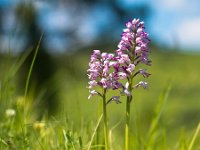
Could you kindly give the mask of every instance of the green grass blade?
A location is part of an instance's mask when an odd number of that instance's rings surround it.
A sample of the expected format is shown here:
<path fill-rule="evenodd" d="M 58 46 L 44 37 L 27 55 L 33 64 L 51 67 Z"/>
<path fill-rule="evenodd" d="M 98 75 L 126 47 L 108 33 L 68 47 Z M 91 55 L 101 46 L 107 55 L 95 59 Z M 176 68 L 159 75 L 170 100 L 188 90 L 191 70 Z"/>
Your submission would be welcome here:
<path fill-rule="evenodd" d="M 25 61 L 27 57 L 28 57 L 32 50 L 33 49 L 28 49 L 21 57 L 17 59 L 13 66 L 11 68 L 8 75 L 8 78 L 12 78 L 17 72 Z"/>
<path fill-rule="evenodd" d="M 147 142 L 147 146 L 149 145 L 151 140 L 152 136 L 154 133 L 158 125 L 158 122 L 161 116 L 164 109 L 165 104 L 170 92 L 171 88 L 171 83 L 169 83 L 164 90 L 160 95 L 158 99 L 157 105 L 155 106 L 154 110 L 154 114 L 153 118 L 151 122 L 151 125 L 149 130 Z"/>
<path fill-rule="evenodd" d="M 192 150 L 194 143 L 197 138 L 198 135 L 200 131 L 200 123 L 199 123 L 197 128 L 191 141 L 189 145 L 189 146 L 188 150 Z"/>
<path fill-rule="evenodd" d="M 33 129 L 33 134 L 35 137 L 35 138 L 39 145 L 41 150 L 44 150 L 44 148 L 40 141 L 39 137 L 37 136 L 35 131 Z"/>
<path fill-rule="evenodd" d="M 91 137 L 91 139 L 89 143 L 89 145 L 87 149 L 88 150 L 90 150 L 92 145 L 92 143 L 94 139 L 96 132 L 103 117 L 103 114 L 100 115 L 102 116 L 100 116 L 96 126 L 93 133 Z"/>
<path fill-rule="evenodd" d="M 14 77 L 24 62 L 30 53 L 31 51 L 31 49 L 27 50 L 21 57 L 17 58 L 17 60 L 15 60 L 12 66 L 8 68 L 10 69 L 7 72 L 5 77 L 1 83 L 1 94 L 0 99 L 2 99 L 3 95 L 6 96 L 4 95 L 9 95 L 10 90 L 11 92 L 10 86 L 10 82 Z"/>
<path fill-rule="evenodd" d="M 33 68 L 36 58 L 40 45 L 43 35 L 44 34 L 42 34 L 36 47 L 32 62 L 31 61 L 31 65 L 29 69 L 28 75 L 26 81 L 24 95 L 25 101 L 26 99 L 26 98 L 28 90 L 30 79 L 32 72 Z"/>
<path fill-rule="evenodd" d="M 66 135 L 66 132 L 63 128 L 62 133 L 63 131 L 64 141 L 65 141 L 64 143 L 66 150 L 67 148 L 68 139 Z"/>
<path fill-rule="evenodd" d="M 26 106 L 26 100 L 28 90 L 30 79 L 32 72 L 33 68 L 36 58 L 40 45 L 43 35 L 44 34 L 42 34 L 36 47 L 32 62 L 31 61 L 31 66 L 30 66 L 26 81 L 24 95 L 24 105 Z M 26 107 L 25 107 L 24 106 L 23 115 L 23 124 L 26 124 L 26 116 L 25 118 L 26 114 Z M 24 134 L 26 134 L 26 128 L 23 129 Z"/>
<path fill-rule="evenodd" d="M 114 149 L 112 147 L 112 141 L 113 137 L 112 139 L 112 133 L 115 128 L 118 127 L 123 120 L 123 117 L 121 117 L 121 118 L 109 131 L 109 137 L 110 145 L 110 149 Z M 113 143 L 113 145 L 114 145 L 114 144 Z"/>
<path fill-rule="evenodd" d="M 179 150 L 186 150 L 187 148 L 187 146 L 185 136 L 185 132 L 184 128 L 182 128 L 180 133 L 179 146 Z"/>
<path fill-rule="evenodd" d="M 80 150 L 83 150 L 83 144 L 82 139 L 83 138 L 79 137 L 79 142 Z"/>

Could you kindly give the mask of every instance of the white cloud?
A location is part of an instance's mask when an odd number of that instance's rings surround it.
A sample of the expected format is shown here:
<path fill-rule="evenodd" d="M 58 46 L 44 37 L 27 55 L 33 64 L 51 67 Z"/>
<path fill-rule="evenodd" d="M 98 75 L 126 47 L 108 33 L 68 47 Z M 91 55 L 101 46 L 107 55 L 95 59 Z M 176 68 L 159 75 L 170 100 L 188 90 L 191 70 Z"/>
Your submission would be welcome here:
<path fill-rule="evenodd" d="M 177 40 L 178 40 L 181 47 L 182 48 L 195 48 L 200 47 L 200 17 L 196 17 L 198 18 L 189 19 L 182 22 L 177 26 L 176 30 L 176 34 Z"/>
<path fill-rule="evenodd" d="M 199 9 L 199 7 L 200 1 L 196 0 L 153 0 L 152 3 L 152 7 L 157 9 L 158 10 L 170 12 L 181 12 L 179 13 L 187 11 L 188 13 L 192 13 L 198 11 Z"/>
<path fill-rule="evenodd" d="M 181 9 L 185 7 L 186 5 L 187 7 L 188 1 L 186 0 L 164 0 L 159 2 L 163 5 L 161 5 L 162 7 L 170 10 L 170 9 L 173 10 Z"/>

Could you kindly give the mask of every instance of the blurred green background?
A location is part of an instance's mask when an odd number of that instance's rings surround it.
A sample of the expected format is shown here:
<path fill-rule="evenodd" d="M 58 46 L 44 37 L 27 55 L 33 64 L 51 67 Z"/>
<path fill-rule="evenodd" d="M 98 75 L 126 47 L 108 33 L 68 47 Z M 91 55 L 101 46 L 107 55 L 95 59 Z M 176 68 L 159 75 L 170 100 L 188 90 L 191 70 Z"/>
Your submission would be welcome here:
<path fill-rule="evenodd" d="M 138 89 L 134 92 L 134 100 L 132 104 L 132 133 L 136 127 L 140 128 L 141 135 L 146 134 L 148 128 L 149 128 L 154 109 L 159 96 L 170 82 L 172 87 L 168 98 L 164 106 L 162 115 L 159 124 L 167 132 L 167 143 L 173 143 L 180 135 L 181 129 L 184 128 L 187 135 L 191 136 L 200 120 L 200 71 L 199 67 L 200 61 L 200 36 L 199 29 L 192 25 L 191 17 L 195 23 L 200 21 L 200 12 L 196 5 L 200 2 L 194 1 L 185 9 L 188 2 L 183 0 L 177 2 L 167 1 L 148 1 L 144 0 L 140 1 L 135 0 L 131 1 L 111 0 L 79 0 L 39 1 L 1 0 L 0 5 L 0 69 L 1 91 L 10 91 L 7 96 L 2 92 L 0 102 L 0 110 L 2 112 L 13 105 L 24 93 L 25 84 L 29 68 L 34 55 L 34 51 L 42 34 L 43 35 L 38 53 L 33 69 L 28 94 L 32 99 L 32 111 L 35 120 L 40 120 L 47 114 L 61 119 L 63 114 L 69 117 L 74 126 L 77 130 L 81 128 L 83 119 L 85 124 L 89 124 L 91 120 L 97 122 L 99 103 L 98 97 L 87 100 L 88 94 L 87 83 L 88 81 L 86 73 L 90 56 L 93 49 L 112 52 L 117 49 L 117 45 L 125 22 L 135 17 L 145 21 L 146 29 L 150 34 L 151 42 L 151 52 L 150 57 L 153 65 L 147 68 L 152 75 L 146 80 L 150 83 L 148 90 Z M 122 104 L 110 104 L 108 107 L 109 126 L 112 127 L 122 119 L 116 129 L 118 135 L 123 135 L 123 131 L 125 108 L 125 98 L 122 96 Z M 19 63 L 20 58 L 27 54 L 27 57 L 20 67 L 15 71 Z M 186 30 L 181 31 L 185 27 L 179 26 L 180 22 L 190 29 L 190 33 Z M 182 11 L 191 15 L 182 15 Z M 159 9 L 157 5 L 163 2 Z M 142 80 L 142 78 L 138 78 L 136 82 Z M 139 126 L 134 123 L 138 122 Z M 191 24 L 187 24 L 189 20 Z M 119 144 L 123 144 L 122 140 Z M 167 9 L 167 6 L 172 9 Z"/>

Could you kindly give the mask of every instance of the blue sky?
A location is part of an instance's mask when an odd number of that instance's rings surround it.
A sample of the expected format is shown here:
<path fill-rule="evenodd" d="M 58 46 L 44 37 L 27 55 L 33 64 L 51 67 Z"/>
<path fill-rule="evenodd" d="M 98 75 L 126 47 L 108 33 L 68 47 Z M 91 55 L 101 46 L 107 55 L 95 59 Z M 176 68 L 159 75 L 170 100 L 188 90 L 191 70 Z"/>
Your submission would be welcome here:
<path fill-rule="evenodd" d="M 137 4 L 148 4 L 151 8 L 153 12 L 151 16 L 150 21 L 147 25 L 151 36 L 162 45 L 164 45 L 168 46 L 172 48 L 176 46 L 177 46 L 181 49 L 189 49 L 200 50 L 200 1 L 198 0 L 118 0 L 122 3 L 128 7 L 129 6 Z"/>
<path fill-rule="evenodd" d="M 200 5 L 200 1 L 198 0 L 160 0 L 162 1 L 157 0 L 153 0 L 151 3 L 152 7 L 153 7 L 155 12 L 152 18 L 151 23 L 151 27 L 152 27 L 151 31 L 153 35 L 154 36 L 162 42 L 167 44 L 171 46 L 171 47 L 175 46 L 179 46 L 182 49 L 199 49 L 200 47 L 200 11 L 199 7 Z"/>
<path fill-rule="evenodd" d="M 177 47 L 181 49 L 198 50 L 200 51 L 200 10 L 199 8 L 200 4 L 200 0 L 117 0 L 118 4 L 127 9 L 131 9 L 135 6 L 146 4 L 151 8 L 152 12 L 149 19 L 146 23 L 146 28 L 150 34 L 150 37 L 157 43 L 162 46 L 166 46 L 172 48 Z M 79 41 L 85 44 L 89 44 L 93 42 L 103 30 L 107 30 L 111 29 L 113 24 L 117 23 L 117 18 L 113 12 L 105 5 L 98 5 L 88 9 L 90 12 L 84 11 L 80 12 L 81 15 L 75 17 L 76 23 L 81 21 L 81 25 L 70 21 L 74 11 L 72 7 L 68 7 L 68 8 L 60 6 L 56 9 L 49 5 L 43 1 L 36 1 L 35 5 L 38 9 L 39 21 L 44 30 L 53 31 L 51 32 L 57 31 L 61 32 L 73 28 L 77 25 L 77 35 L 81 40 Z M 64 39 L 54 38 L 49 38 L 51 45 L 48 47 L 57 48 L 64 49 L 67 43 L 61 41 Z M 0 0 L 0 5 L 4 7 L 8 7 L 14 4 L 21 0 Z M 8 28 L 10 23 L 13 21 L 12 16 L 7 15 L 7 21 L 4 26 Z M 110 33 L 116 36 L 119 31 L 115 33 Z M 122 26 L 120 30 L 121 33 Z"/>

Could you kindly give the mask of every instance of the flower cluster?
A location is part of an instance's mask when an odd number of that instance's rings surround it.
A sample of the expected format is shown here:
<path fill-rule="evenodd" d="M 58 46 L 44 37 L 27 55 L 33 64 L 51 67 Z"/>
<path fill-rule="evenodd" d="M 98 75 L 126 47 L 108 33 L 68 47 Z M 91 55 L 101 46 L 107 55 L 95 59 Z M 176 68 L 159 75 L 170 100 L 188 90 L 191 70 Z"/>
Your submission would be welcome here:
<path fill-rule="evenodd" d="M 116 51 L 117 56 L 116 57 L 121 67 L 121 69 L 119 69 L 125 73 L 127 78 L 131 78 L 137 76 L 135 75 L 141 74 L 144 78 L 149 77 L 150 74 L 144 69 L 140 69 L 137 71 L 135 71 L 136 67 L 139 63 L 143 63 L 147 65 L 151 65 L 151 62 L 148 57 L 150 50 L 148 45 L 150 40 L 149 41 L 148 34 L 143 30 L 145 29 L 144 24 L 144 22 L 140 22 L 140 20 L 139 19 L 135 19 L 126 23 L 126 29 L 124 29 L 122 35 L 121 40 L 118 45 L 118 49 Z M 147 84 L 138 84 L 146 88 Z"/>
<path fill-rule="evenodd" d="M 97 91 L 93 90 L 90 90 L 97 86 L 99 86 L 103 88 L 104 89 L 117 89 L 121 87 L 121 83 L 119 82 L 118 81 L 120 77 L 116 73 L 116 69 L 118 68 L 113 68 L 113 72 L 111 71 L 111 67 L 115 66 L 114 60 L 115 60 L 114 54 L 106 53 L 101 53 L 100 50 L 94 50 L 89 63 L 88 76 L 90 81 L 88 82 L 90 91 L 90 95 L 88 98 L 90 99 L 91 96 L 99 94 Z"/>
<path fill-rule="evenodd" d="M 144 30 L 144 22 L 140 22 L 140 20 L 138 19 L 134 19 L 134 20 L 127 22 L 126 25 L 127 28 L 123 30 L 122 37 L 120 42 L 118 45 L 117 55 L 119 56 L 124 55 L 128 55 L 131 61 L 136 65 L 140 62 L 141 62 L 149 66 L 151 61 L 148 58 L 149 49 L 148 44 L 150 40 L 149 41 L 148 35 Z"/>
<path fill-rule="evenodd" d="M 136 70 L 136 66 L 140 63 L 146 64 L 147 65 L 151 65 L 151 61 L 149 60 L 148 55 L 150 51 L 148 46 L 149 42 L 148 34 L 144 30 L 144 22 L 140 22 L 138 18 L 133 20 L 126 23 L 126 29 L 124 29 L 122 35 L 121 40 L 118 45 L 118 49 L 116 51 L 116 55 L 107 53 L 102 53 L 98 50 L 94 50 L 90 60 L 88 72 L 89 80 L 90 97 L 99 93 L 94 90 L 90 90 L 97 86 L 99 86 L 105 89 L 111 89 L 109 88 L 116 89 L 123 88 L 124 93 L 127 95 L 127 87 L 122 85 L 120 81 L 122 79 L 128 79 L 129 81 L 134 77 L 139 74 L 146 78 L 150 75 L 145 69 Z M 130 88 L 136 88 L 140 86 L 147 88 L 147 82 L 142 81 Z"/>
<path fill-rule="evenodd" d="M 126 114 L 125 141 L 126 141 L 125 145 L 125 149 L 129 150 L 130 140 L 130 127 L 129 129 L 130 123 L 130 103 L 133 98 L 132 92 L 135 88 L 142 87 L 145 89 L 147 88 L 147 82 L 141 81 L 135 84 L 133 79 L 138 75 L 142 75 L 145 79 L 151 75 L 144 69 L 140 69 L 138 65 L 142 63 L 146 65 L 151 65 L 151 61 L 149 60 L 148 55 L 150 51 L 148 46 L 149 42 L 148 34 L 144 30 L 144 22 L 140 22 L 140 19 L 135 19 L 126 23 L 126 29 L 124 29 L 122 35 L 121 40 L 118 45 L 118 49 L 116 51 L 116 55 L 108 53 L 101 53 L 100 50 L 94 50 L 89 63 L 88 75 L 89 79 L 89 90 L 90 94 L 88 98 L 89 100 L 92 96 L 97 95 L 101 96 L 102 100 L 103 110 L 102 109 L 103 114 L 104 122 L 105 149 L 108 150 L 109 148 L 107 120 L 107 114 L 106 107 L 108 103 L 112 102 L 121 103 L 120 96 L 113 96 L 107 100 L 106 93 L 108 89 L 120 89 L 120 95 L 126 95 L 127 99 L 126 104 Z M 102 92 L 98 92 L 95 87 L 100 87 L 102 90 Z M 125 79 L 127 84 L 123 84 Z"/>

